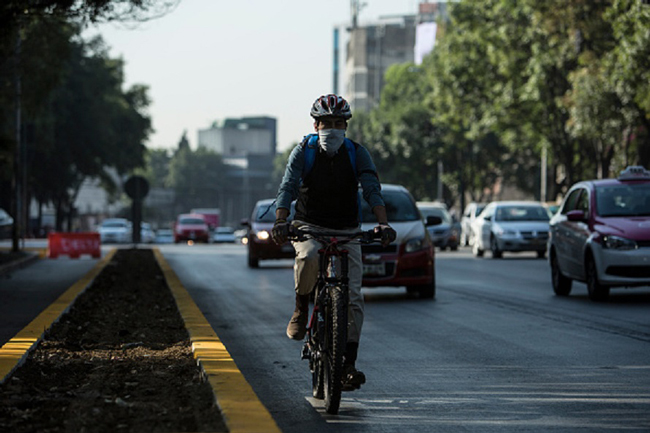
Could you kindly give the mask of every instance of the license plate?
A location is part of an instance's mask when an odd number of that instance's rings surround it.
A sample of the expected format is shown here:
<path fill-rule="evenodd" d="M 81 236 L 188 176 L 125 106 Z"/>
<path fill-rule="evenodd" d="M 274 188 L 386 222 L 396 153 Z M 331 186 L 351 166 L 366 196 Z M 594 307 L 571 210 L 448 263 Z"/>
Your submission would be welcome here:
<path fill-rule="evenodd" d="M 379 264 L 364 264 L 363 267 L 363 275 L 366 276 L 384 276 L 386 273 L 385 269 L 385 265 L 386 264 L 383 263 Z"/>

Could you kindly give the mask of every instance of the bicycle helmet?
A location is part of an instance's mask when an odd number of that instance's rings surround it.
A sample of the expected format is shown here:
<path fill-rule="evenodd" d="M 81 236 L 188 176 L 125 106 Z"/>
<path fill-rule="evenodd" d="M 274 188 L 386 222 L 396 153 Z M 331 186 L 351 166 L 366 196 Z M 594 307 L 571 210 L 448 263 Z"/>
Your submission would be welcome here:
<path fill-rule="evenodd" d="M 315 119 L 326 116 L 341 117 L 347 120 L 352 117 L 351 108 L 347 101 L 343 98 L 334 94 L 320 96 L 313 104 L 310 113 L 311 116 Z"/>

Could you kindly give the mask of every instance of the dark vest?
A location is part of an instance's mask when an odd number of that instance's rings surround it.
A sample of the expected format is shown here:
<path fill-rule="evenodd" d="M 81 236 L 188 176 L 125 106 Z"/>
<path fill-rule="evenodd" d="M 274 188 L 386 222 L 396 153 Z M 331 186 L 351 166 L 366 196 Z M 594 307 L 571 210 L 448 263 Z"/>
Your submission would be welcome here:
<path fill-rule="evenodd" d="M 327 228 L 336 229 L 356 228 L 358 224 L 358 180 L 351 164 L 347 150 L 342 146 L 332 158 L 328 158 L 325 152 L 317 150 L 313 167 L 302 182 L 296 204 L 296 214 L 295 219 Z"/>

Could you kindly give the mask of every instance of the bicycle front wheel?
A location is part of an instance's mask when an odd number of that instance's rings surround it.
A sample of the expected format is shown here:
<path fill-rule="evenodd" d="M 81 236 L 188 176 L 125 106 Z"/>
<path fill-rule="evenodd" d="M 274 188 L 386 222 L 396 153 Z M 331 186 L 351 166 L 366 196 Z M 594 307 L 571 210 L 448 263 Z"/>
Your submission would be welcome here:
<path fill-rule="evenodd" d="M 342 389 L 344 355 L 347 339 L 347 300 L 341 287 L 329 287 L 329 300 L 327 304 L 325 317 L 326 323 L 325 349 L 323 354 L 324 392 L 326 413 L 337 414 L 340 406 Z"/>

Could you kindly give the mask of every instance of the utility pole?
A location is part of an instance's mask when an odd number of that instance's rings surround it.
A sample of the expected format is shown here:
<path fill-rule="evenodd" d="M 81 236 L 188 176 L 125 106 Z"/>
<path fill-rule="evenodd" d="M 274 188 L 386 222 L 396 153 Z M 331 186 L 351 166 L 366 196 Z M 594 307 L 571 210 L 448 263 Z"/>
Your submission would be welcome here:
<path fill-rule="evenodd" d="M 547 199 L 547 164 L 548 166 L 547 157 L 547 147 L 546 143 L 542 146 L 541 166 L 541 170 L 540 177 L 541 175 L 540 186 L 540 201 L 543 202 L 549 201 Z"/>
<path fill-rule="evenodd" d="M 23 218 L 22 217 L 22 211 L 23 207 L 21 201 L 22 196 L 21 189 L 21 178 L 20 174 L 21 164 L 21 97 L 22 89 L 20 67 L 22 44 L 21 26 L 18 22 L 17 30 L 15 52 L 15 67 L 14 71 L 15 87 L 15 114 L 16 118 L 15 129 L 15 136 L 14 169 L 12 182 L 13 192 L 13 212 L 14 222 L 12 232 L 12 251 L 15 252 L 19 251 L 19 237 L 22 231 Z"/>
<path fill-rule="evenodd" d="M 333 36 L 333 46 L 334 44 L 333 51 L 333 93 L 339 95 L 338 89 L 339 67 L 339 28 L 335 26 Z"/>
<path fill-rule="evenodd" d="M 438 178 L 437 187 L 437 198 L 440 202 L 444 202 L 443 193 L 443 172 L 444 168 L 443 163 L 440 159 L 437 163 Z"/>

